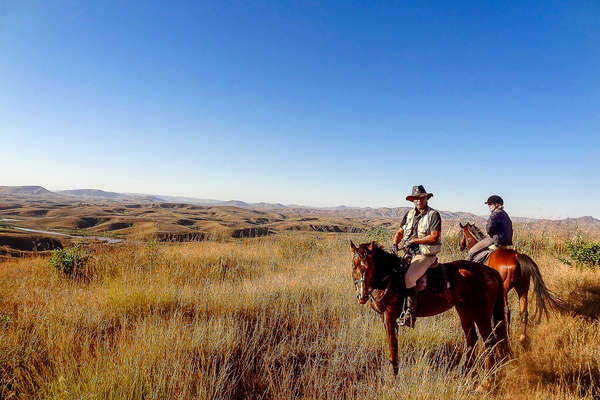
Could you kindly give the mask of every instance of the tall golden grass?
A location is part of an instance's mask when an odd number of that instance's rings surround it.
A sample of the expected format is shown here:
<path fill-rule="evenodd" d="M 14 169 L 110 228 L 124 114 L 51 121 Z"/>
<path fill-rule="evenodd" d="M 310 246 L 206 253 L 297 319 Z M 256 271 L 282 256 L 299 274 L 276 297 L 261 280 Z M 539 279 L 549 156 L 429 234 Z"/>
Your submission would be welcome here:
<path fill-rule="evenodd" d="M 47 257 L 17 259 L 0 262 L 0 399 L 227 399 L 250 398 L 275 399 L 304 398 L 335 399 L 481 399 L 475 391 L 484 375 L 482 367 L 466 375 L 461 367 L 464 338 L 454 311 L 418 321 L 415 330 L 400 329 L 400 374 L 394 379 L 387 358 L 384 330 L 378 316 L 368 308 L 357 304 L 350 276 L 351 253 L 346 235 L 295 235 L 230 241 L 180 244 L 133 243 L 124 245 L 95 247 L 87 272 L 89 279 L 70 280 L 50 269 Z M 523 349 L 513 340 L 514 359 L 500 367 L 487 398 L 544 399 L 597 398 L 600 394 L 600 327 L 596 318 L 600 313 L 600 276 L 596 271 L 569 267 L 555 257 L 561 245 L 550 241 L 535 248 L 533 253 L 550 288 L 571 303 L 578 313 L 556 315 L 530 329 L 531 345 Z M 443 260 L 459 258 L 453 237 L 444 244 Z M 513 332 L 519 332 L 518 311 L 513 295 Z"/>

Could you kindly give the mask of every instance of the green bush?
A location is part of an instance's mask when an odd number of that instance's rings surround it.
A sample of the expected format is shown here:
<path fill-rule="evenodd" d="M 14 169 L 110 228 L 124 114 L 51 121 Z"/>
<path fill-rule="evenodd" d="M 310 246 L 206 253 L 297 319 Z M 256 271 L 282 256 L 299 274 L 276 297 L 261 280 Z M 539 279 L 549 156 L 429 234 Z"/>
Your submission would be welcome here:
<path fill-rule="evenodd" d="M 146 259 L 145 265 L 147 269 L 152 270 L 158 265 L 159 265 L 162 259 L 163 255 L 160 249 L 160 245 L 158 240 L 153 240 L 145 244 L 144 249 L 144 255 Z"/>
<path fill-rule="evenodd" d="M 365 242 L 369 242 L 373 241 L 377 242 L 382 245 L 386 246 L 392 243 L 393 237 L 389 230 L 382 226 L 378 226 L 374 227 L 371 227 L 366 234 L 365 238 Z"/>
<path fill-rule="evenodd" d="M 86 262 L 89 258 L 89 252 L 83 250 L 79 244 L 77 244 L 72 247 L 65 249 L 54 250 L 49 261 L 50 266 L 63 273 L 69 276 L 82 276 Z"/>
<path fill-rule="evenodd" d="M 7 326 L 13 322 L 13 318 L 9 315 L 0 314 L 0 327 L 2 327 Z"/>
<path fill-rule="evenodd" d="M 600 265 L 600 242 L 588 241 L 580 237 L 576 237 L 575 239 L 565 243 L 565 247 L 571 259 L 572 259 L 581 264 L 592 266 L 596 266 Z"/>
<path fill-rule="evenodd" d="M 323 241 L 318 239 L 315 235 L 310 237 L 292 238 L 280 241 L 277 249 L 279 256 L 287 260 L 296 260 L 314 256 L 316 254 L 322 253 L 325 249 Z"/>

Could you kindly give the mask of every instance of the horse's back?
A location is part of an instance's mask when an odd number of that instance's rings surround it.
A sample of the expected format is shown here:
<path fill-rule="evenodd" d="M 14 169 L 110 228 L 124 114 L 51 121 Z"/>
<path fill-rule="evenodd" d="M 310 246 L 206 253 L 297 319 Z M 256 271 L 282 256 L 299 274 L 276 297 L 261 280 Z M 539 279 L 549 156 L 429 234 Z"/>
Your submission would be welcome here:
<path fill-rule="evenodd" d="M 491 252 L 486 264 L 490 266 L 503 264 L 508 265 L 517 265 L 517 257 L 519 253 L 515 249 L 499 248 Z"/>
<path fill-rule="evenodd" d="M 448 272 L 452 272 L 456 278 L 458 274 L 463 277 L 474 277 L 487 276 L 491 274 L 489 266 L 479 263 L 467 260 L 455 260 L 455 261 L 444 263 Z"/>
<path fill-rule="evenodd" d="M 446 310 L 455 305 L 462 307 L 464 306 L 471 307 L 476 304 L 485 304 L 489 303 L 486 309 L 493 306 L 489 299 L 494 298 L 498 291 L 502 290 L 502 281 L 498 272 L 484 265 L 470 261 L 464 260 L 459 260 L 441 264 L 434 268 L 445 268 L 449 288 L 442 292 L 438 292 L 431 290 L 420 291 L 419 316 L 428 316 L 437 314 Z"/>
<path fill-rule="evenodd" d="M 447 270 L 451 288 L 453 287 L 462 288 L 466 291 L 475 288 L 479 290 L 492 290 L 501 289 L 503 285 L 502 277 L 500 276 L 499 272 L 485 265 L 471 261 L 465 260 L 457 260 L 444 264 Z"/>
<path fill-rule="evenodd" d="M 517 268 L 518 270 L 518 262 L 517 257 L 519 253 L 513 249 L 499 248 L 491 252 L 485 264 L 490 267 L 497 271 L 501 276 L 502 280 L 505 281 L 508 275 L 513 276 L 514 278 Z"/>

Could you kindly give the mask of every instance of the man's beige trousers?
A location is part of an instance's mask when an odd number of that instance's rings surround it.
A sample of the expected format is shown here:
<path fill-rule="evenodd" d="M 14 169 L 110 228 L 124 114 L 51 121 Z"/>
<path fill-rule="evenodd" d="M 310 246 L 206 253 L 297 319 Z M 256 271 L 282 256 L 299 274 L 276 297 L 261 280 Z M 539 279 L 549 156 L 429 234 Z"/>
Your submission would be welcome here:
<path fill-rule="evenodd" d="M 418 279 L 426 273 L 427 269 L 433 265 L 436 259 L 436 255 L 417 255 L 414 256 L 407 272 L 406 271 L 405 280 L 406 288 L 409 289 L 415 287 Z"/>

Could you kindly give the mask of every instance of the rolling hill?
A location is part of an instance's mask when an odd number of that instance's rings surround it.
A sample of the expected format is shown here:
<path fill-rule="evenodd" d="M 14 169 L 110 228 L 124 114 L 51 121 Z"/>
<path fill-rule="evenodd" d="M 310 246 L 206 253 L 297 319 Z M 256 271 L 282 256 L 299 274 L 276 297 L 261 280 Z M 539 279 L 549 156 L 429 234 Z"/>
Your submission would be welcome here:
<path fill-rule="evenodd" d="M 40 186 L 21 186 L 15 187 L 1 186 L 0 191 L 0 223 L 4 230 L 2 235 L 8 235 L 7 229 L 17 227 L 81 235 L 92 235 L 134 239 L 152 239 L 177 241 L 203 240 L 211 237 L 224 239 L 262 236 L 294 231 L 348 233 L 366 232 L 373 227 L 382 227 L 392 232 L 399 227 L 400 219 L 408 211 L 409 207 L 327 207 L 323 208 L 267 203 L 247 203 L 239 201 L 224 201 L 196 199 L 197 203 L 176 201 L 179 197 L 109 192 L 93 189 L 83 189 L 52 192 Z M 515 224 L 529 231 L 540 232 L 571 232 L 578 229 L 600 239 L 600 221 L 592 216 L 559 220 L 549 220 L 525 218 L 513 218 Z M 458 222 L 473 222 L 481 227 L 485 227 L 485 218 L 471 213 L 446 211 L 440 211 L 444 225 L 444 234 L 454 234 L 458 229 Z M 12 230 L 20 235 L 14 239 L 22 243 L 25 233 Z M 36 240 L 45 235 L 37 232 Z"/>

